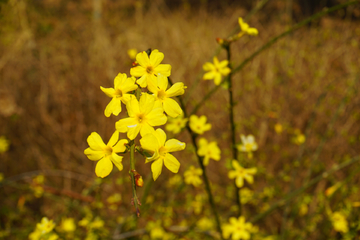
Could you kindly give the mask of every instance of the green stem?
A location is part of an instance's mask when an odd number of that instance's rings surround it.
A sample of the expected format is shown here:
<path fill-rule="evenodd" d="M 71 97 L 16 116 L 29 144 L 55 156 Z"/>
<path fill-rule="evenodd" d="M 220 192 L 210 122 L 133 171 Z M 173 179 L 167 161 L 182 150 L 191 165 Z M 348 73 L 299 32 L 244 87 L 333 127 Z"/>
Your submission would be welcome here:
<path fill-rule="evenodd" d="M 130 143 L 130 169 L 129 173 L 131 177 L 131 181 L 133 197 L 133 201 L 135 208 L 137 217 L 141 216 L 140 215 L 140 206 L 139 208 L 140 203 L 139 199 L 137 196 L 136 190 L 135 173 L 135 144 L 133 139 Z"/>
<path fill-rule="evenodd" d="M 306 25 L 313 21 L 318 19 L 324 16 L 325 15 L 338 10 L 354 4 L 359 3 L 359 0 L 354 0 L 356 1 L 349 1 L 349 2 L 337 5 L 331 8 L 325 9 L 319 13 L 315 14 L 308 18 L 293 26 L 293 27 L 270 40 L 261 47 L 250 56 L 243 61 L 240 65 L 233 69 L 232 74 L 234 74 L 242 69 L 252 60 L 258 55 L 262 52 L 267 49 L 275 43 L 280 39 L 288 35 Z M 207 99 L 219 89 L 221 84 L 220 84 L 209 91 L 207 95 L 196 105 L 190 115 L 195 114 Z M 226 77 L 222 82 L 228 81 Z"/>
<path fill-rule="evenodd" d="M 238 156 L 238 150 L 236 146 L 236 129 L 234 117 L 234 108 L 235 106 L 233 96 L 233 95 L 232 72 L 229 73 L 227 80 L 228 85 L 229 103 L 229 118 L 231 131 L 231 142 L 232 158 L 235 160 L 239 161 Z M 238 215 L 241 216 L 242 214 L 241 193 L 238 189 L 235 183 L 234 182 L 235 189 L 235 193 L 237 204 L 239 209 L 238 211 Z M 232 71 L 230 44 L 224 47 L 227 53 L 227 59 L 229 63 L 229 67 Z"/>

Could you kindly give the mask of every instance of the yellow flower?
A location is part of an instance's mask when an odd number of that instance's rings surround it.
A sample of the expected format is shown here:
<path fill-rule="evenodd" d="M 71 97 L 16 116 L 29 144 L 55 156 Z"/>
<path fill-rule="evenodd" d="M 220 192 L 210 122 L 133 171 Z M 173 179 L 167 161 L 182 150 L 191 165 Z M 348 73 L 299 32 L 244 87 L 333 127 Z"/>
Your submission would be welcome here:
<path fill-rule="evenodd" d="M 193 167 L 195 166 L 190 166 L 190 168 L 184 172 L 185 183 L 190 185 L 191 184 L 195 187 L 197 187 L 202 184 L 202 179 L 199 177 L 201 176 L 203 172 L 202 169 L 198 168 Z"/>
<path fill-rule="evenodd" d="M 199 148 L 197 152 L 199 156 L 203 156 L 204 157 L 203 164 L 204 162 L 204 166 L 206 166 L 209 164 L 209 160 L 210 158 L 215 160 L 218 161 L 220 160 L 220 156 L 221 152 L 217 145 L 216 141 L 210 142 L 209 142 L 204 138 L 200 138 L 199 141 Z"/>
<path fill-rule="evenodd" d="M 10 145 L 10 141 L 5 138 L 7 137 L 3 136 L 0 136 L 0 153 L 4 153 L 4 152 L 8 151 Z"/>
<path fill-rule="evenodd" d="M 54 229 L 55 225 L 53 222 L 53 220 L 50 220 L 46 217 L 44 217 L 42 218 L 40 223 L 37 223 L 36 228 L 41 234 L 45 234 L 50 232 Z"/>
<path fill-rule="evenodd" d="M 168 122 L 165 127 L 166 130 L 171 132 L 175 134 L 179 133 L 186 125 L 186 124 L 188 120 L 186 117 L 185 119 L 183 115 L 180 115 L 176 118 L 170 118 L 169 117 Z"/>
<path fill-rule="evenodd" d="M 203 70 L 208 72 L 204 74 L 203 79 L 205 80 L 209 80 L 214 79 L 214 81 L 215 85 L 219 85 L 221 83 L 222 77 L 223 76 L 227 76 L 231 71 L 231 69 L 227 67 L 229 62 L 227 61 L 229 60 L 224 60 L 220 62 L 219 61 L 217 57 L 214 57 L 213 60 L 214 63 L 212 63 L 208 62 L 203 65 Z"/>
<path fill-rule="evenodd" d="M 212 220 L 206 217 L 203 217 L 199 220 L 198 220 L 196 224 L 198 228 L 202 231 L 208 231 L 214 229 L 214 224 Z"/>
<path fill-rule="evenodd" d="M 130 49 L 129 50 L 128 48 L 127 53 L 130 59 L 135 59 L 137 54 L 138 53 L 136 49 L 132 48 Z"/>
<path fill-rule="evenodd" d="M 145 51 L 141 52 L 136 55 L 136 60 L 139 65 L 136 66 L 130 69 L 130 75 L 137 77 L 141 77 L 136 81 L 140 86 L 144 88 L 150 83 L 156 86 L 156 77 L 159 72 L 166 77 L 170 76 L 171 72 L 171 64 L 160 64 L 165 55 L 156 49 L 151 52 L 150 57 L 148 55 Z"/>
<path fill-rule="evenodd" d="M 251 159 L 252 157 L 252 151 L 256 151 L 258 148 L 258 146 L 253 135 L 248 135 L 246 138 L 246 136 L 242 134 L 240 135 L 242 142 L 242 144 L 237 146 L 238 150 L 242 152 L 247 152 L 248 154 L 248 158 Z"/>
<path fill-rule="evenodd" d="M 114 82 L 114 88 L 104 88 L 100 86 L 100 88 L 107 96 L 112 98 L 112 99 L 105 109 L 104 113 L 106 117 L 109 117 L 112 113 L 116 116 L 122 111 L 121 104 L 122 101 L 125 105 L 132 97 L 135 97 L 131 94 L 128 94 L 128 92 L 136 90 L 138 87 L 135 83 L 135 78 L 133 77 L 127 78 L 127 74 L 120 74 L 120 73 L 115 77 Z"/>
<path fill-rule="evenodd" d="M 341 185 L 341 183 L 336 183 L 336 184 L 330 187 L 325 190 L 325 196 L 330 197 Z"/>
<path fill-rule="evenodd" d="M 63 231 L 68 232 L 74 232 L 76 228 L 76 225 L 73 218 L 64 218 L 66 219 L 62 219 L 62 221 L 60 227 Z"/>
<path fill-rule="evenodd" d="M 239 16 L 238 21 L 239 25 L 241 29 L 241 32 L 237 35 L 239 35 L 239 37 L 243 35 L 243 34 L 254 35 L 258 35 L 258 30 L 255 28 L 250 28 L 248 24 L 242 21 L 244 20 L 240 17 Z"/>
<path fill-rule="evenodd" d="M 175 139 L 170 139 L 166 142 L 166 135 L 164 131 L 160 128 L 155 131 L 144 136 L 140 140 L 140 142 L 142 149 L 149 151 L 153 154 L 151 157 L 146 158 L 145 163 L 152 162 L 151 167 L 152 172 L 154 181 L 158 178 L 161 173 L 163 165 L 164 164 L 171 172 L 176 173 L 178 172 L 180 165 L 179 161 L 169 152 L 179 151 L 185 149 L 186 144 Z"/>
<path fill-rule="evenodd" d="M 231 217 L 229 220 L 229 224 L 224 224 L 223 227 L 223 237 L 226 239 L 230 237 L 231 234 L 231 239 L 234 240 L 238 240 L 243 239 L 245 240 L 250 239 L 250 234 L 254 228 L 251 223 L 246 223 L 245 221 L 245 217 L 242 216 L 237 219 L 235 217 Z"/>
<path fill-rule="evenodd" d="M 276 123 L 274 127 L 275 130 L 277 134 L 278 134 L 282 133 L 283 129 L 283 127 L 280 123 Z"/>
<path fill-rule="evenodd" d="M 306 138 L 304 134 L 298 133 L 293 139 L 294 143 L 298 145 L 299 145 L 303 144 L 306 140 Z"/>
<path fill-rule="evenodd" d="M 166 123 L 167 119 L 166 115 L 163 113 L 163 109 L 161 105 L 155 103 L 155 97 L 151 95 L 144 93 L 140 98 L 139 102 L 136 98 L 132 98 L 126 105 L 129 117 L 120 120 L 116 122 L 116 129 L 120 132 L 127 132 L 128 139 L 134 140 L 140 131 L 142 137 L 143 136 L 154 131 L 154 126 L 162 125 Z"/>
<path fill-rule="evenodd" d="M 238 191 L 241 191 L 241 195 L 240 193 L 241 199 L 241 203 L 244 204 L 248 203 L 249 202 L 253 199 L 253 195 L 254 195 L 253 191 L 247 188 L 244 188 Z"/>
<path fill-rule="evenodd" d="M 184 89 L 186 88 L 182 82 L 178 82 L 173 85 L 167 90 L 168 84 L 168 78 L 162 74 L 158 74 L 157 78 L 156 85 L 148 84 L 148 89 L 153 93 L 156 98 L 156 101 L 161 103 L 165 112 L 170 116 L 174 118 L 178 116 L 183 113 L 182 109 L 179 105 L 175 100 L 171 99 L 171 97 L 175 97 L 184 94 Z"/>
<path fill-rule="evenodd" d="M 198 134 L 202 134 L 206 131 L 210 130 L 211 129 L 211 125 L 210 123 L 206 123 L 207 119 L 208 118 L 204 115 L 202 115 L 199 119 L 199 117 L 195 115 L 191 115 L 190 117 L 190 121 L 189 125 L 192 131 Z"/>
<path fill-rule="evenodd" d="M 342 232 L 345 233 L 349 231 L 348 227 L 348 223 L 345 216 L 340 212 L 335 212 L 331 214 L 330 218 L 335 230 L 338 232 Z"/>
<path fill-rule="evenodd" d="M 248 183 L 252 184 L 253 182 L 253 176 L 257 171 L 257 169 L 255 168 L 250 168 L 246 169 L 241 166 L 236 160 L 232 160 L 232 165 L 234 169 L 234 170 L 229 171 L 228 176 L 231 179 L 235 179 L 236 186 L 240 188 L 244 185 L 244 178 Z"/>
<path fill-rule="evenodd" d="M 99 134 L 93 131 L 90 136 L 86 139 L 89 145 L 89 148 L 85 149 L 84 153 L 90 160 L 99 162 L 96 165 L 95 172 L 97 176 L 103 178 L 109 175 L 113 168 L 113 163 L 120 171 L 123 169 L 122 160 L 122 156 L 116 155 L 119 153 L 125 152 L 128 140 L 126 139 L 119 140 L 119 132 L 115 131 L 106 146 Z"/>

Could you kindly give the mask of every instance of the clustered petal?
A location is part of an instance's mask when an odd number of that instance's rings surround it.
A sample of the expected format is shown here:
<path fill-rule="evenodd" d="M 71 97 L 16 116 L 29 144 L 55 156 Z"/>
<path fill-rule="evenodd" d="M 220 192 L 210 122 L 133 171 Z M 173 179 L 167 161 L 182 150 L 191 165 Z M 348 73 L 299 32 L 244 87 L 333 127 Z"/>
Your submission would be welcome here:
<path fill-rule="evenodd" d="M 214 57 L 213 59 L 213 63 L 208 62 L 203 65 L 203 70 L 207 72 L 207 73 L 204 74 L 203 79 L 206 80 L 210 80 L 214 79 L 214 81 L 215 85 L 219 85 L 221 83 L 222 77 L 223 76 L 227 76 L 231 71 L 231 70 L 228 66 L 229 63 L 228 60 L 224 60 L 220 62 L 219 61 L 217 57 Z"/>
<path fill-rule="evenodd" d="M 238 240 L 242 239 L 245 240 L 250 239 L 251 235 L 252 234 L 250 233 L 255 231 L 255 227 L 250 223 L 245 222 L 245 217 L 241 216 L 238 219 L 234 217 L 229 218 L 229 223 L 225 224 L 222 226 L 223 230 L 223 236 L 226 240 L 227 239 L 231 236 L 231 240 Z"/>
<path fill-rule="evenodd" d="M 204 115 L 203 115 L 200 117 L 199 117 L 195 115 L 191 115 L 189 125 L 192 131 L 198 134 L 202 134 L 206 131 L 210 130 L 211 129 L 211 125 L 210 123 L 206 123 L 207 119 L 208 118 Z"/>
<path fill-rule="evenodd" d="M 253 175 L 256 174 L 257 170 L 257 168 L 244 168 L 235 160 L 233 160 L 232 163 L 234 170 L 229 171 L 228 176 L 231 179 L 235 179 L 236 186 L 240 188 L 243 187 L 244 183 L 244 179 L 245 180 L 249 183 L 252 184 L 254 180 L 253 179 Z"/>
<path fill-rule="evenodd" d="M 140 77 L 136 82 L 143 88 L 150 84 L 156 85 L 156 77 L 159 72 L 166 77 L 170 76 L 171 72 L 171 64 L 160 64 L 165 55 L 156 49 L 151 52 L 150 56 L 144 51 L 137 54 L 136 59 L 138 65 L 130 69 L 130 74 L 135 77 Z"/>
<path fill-rule="evenodd" d="M 128 140 L 126 139 L 119 140 L 119 132 L 115 131 L 107 144 L 105 144 L 99 134 L 95 132 L 91 133 L 87 140 L 88 144 L 89 144 L 89 148 L 85 149 L 84 153 L 89 159 L 94 161 L 98 161 L 96 165 L 95 172 L 97 176 L 103 178 L 109 175 L 113 168 L 113 163 L 120 171 L 123 169 L 122 160 L 122 156 L 116 155 L 119 153 L 125 152 Z"/>
<path fill-rule="evenodd" d="M 153 156 L 146 158 L 146 163 L 153 162 L 151 166 L 154 182 L 158 178 L 161 173 L 163 165 L 171 171 L 171 172 L 176 173 L 178 172 L 180 165 L 179 161 L 170 153 L 172 152 L 179 151 L 185 149 L 186 144 L 175 139 L 171 139 L 166 142 L 166 135 L 164 131 L 160 128 L 155 131 L 144 136 L 140 139 L 140 143 L 143 149 L 150 152 Z"/>
<path fill-rule="evenodd" d="M 217 145 L 217 141 L 209 142 L 204 138 L 200 138 L 199 141 L 199 148 L 197 152 L 199 156 L 203 156 L 204 158 L 203 162 L 206 167 L 209 163 L 209 160 L 210 158 L 215 160 L 218 161 L 220 160 L 220 156 L 221 152 L 220 148 Z"/>

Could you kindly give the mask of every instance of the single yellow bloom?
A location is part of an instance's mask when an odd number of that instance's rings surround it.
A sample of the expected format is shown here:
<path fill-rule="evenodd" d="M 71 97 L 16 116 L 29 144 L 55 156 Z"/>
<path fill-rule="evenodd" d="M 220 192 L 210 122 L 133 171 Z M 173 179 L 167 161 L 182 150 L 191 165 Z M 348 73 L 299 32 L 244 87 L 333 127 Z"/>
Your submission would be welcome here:
<path fill-rule="evenodd" d="M 122 160 L 122 156 L 116 155 L 119 153 L 125 152 L 128 140 L 126 139 L 119 140 L 119 132 L 115 131 L 106 146 L 99 134 L 93 131 L 87 139 L 88 145 L 89 143 L 89 148 L 85 149 L 84 153 L 90 160 L 99 162 L 96 165 L 95 172 L 97 176 L 103 178 L 109 175 L 113 168 L 113 163 L 120 171 L 123 169 Z"/>
<path fill-rule="evenodd" d="M 170 139 L 166 142 L 166 134 L 162 129 L 158 128 L 157 130 L 144 136 L 140 140 L 140 142 L 142 149 L 149 151 L 153 154 L 151 157 L 146 158 L 145 163 L 152 162 L 151 167 L 152 172 L 154 181 L 158 178 L 161 173 L 163 165 L 164 164 L 171 172 L 176 173 L 178 172 L 180 165 L 179 161 L 169 152 L 179 151 L 185 149 L 186 144 L 175 139 Z"/>
<path fill-rule="evenodd" d="M 244 178 L 248 183 L 252 184 L 254 180 L 253 179 L 253 175 L 256 174 L 257 170 L 257 168 L 250 168 L 246 169 L 241 166 L 236 160 L 232 160 L 232 165 L 234 169 L 234 170 L 229 171 L 228 176 L 231 179 L 235 179 L 236 186 L 240 188 L 244 185 Z"/>
<path fill-rule="evenodd" d="M 298 145 L 302 145 L 306 140 L 306 139 L 305 135 L 301 133 L 297 133 L 295 137 L 293 139 L 294 143 Z"/>
<path fill-rule="evenodd" d="M 10 141 L 8 140 L 7 139 L 5 136 L 0 136 L 0 153 L 4 153 L 4 152 L 8 151 L 10 145 Z"/>
<path fill-rule="evenodd" d="M 179 133 L 186 125 L 186 124 L 188 120 L 186 117 L 185 119 L 183 115 L 180 115 L 176 118 L 170 118 L 169 117 L 168 122 L 165 127 L 166 130 L 175 134 Z"/>
<path fill-rule="evenodd" d="M 181 95 L 183 95 L 185 91 L 183 90 L 186 88 L 182 82 L 178 82 L 173 85 L 168 89 L 167 90 L 168 84 L 168 78 L 162 74 L 158 74 L 157 78 L 156 85 L 148 84 L 148 89 L 153 93 L 156 98 L 156 101 L 160 103 L 163 107 L 164 111 L 166 112 L 168 116 L 170 116 L 174 118 L 182 114 L 183 114 L 183 112 L 181 108 L 177 102 L 170 97 L 175 97 Z"/>
<path fill-rule="evenodd" d="M 60 225 L 61 230 L 65 231 L 66 232 L 74 232 L 76 230 L 76 226 L 75 222 L 73 218 L 64 218 L 66 219 L 62 219 L 62 221 Z"/>
<path fill-rule="evenodd" d="M 276 123 L 274 127 L 275 130 L 277 134 L 278 134 L 282 133 L 283 129 L 283 127 L 280 123 Z"/>
<path fill-rule="evenodd" d="M 121 104 L 122 101 L 125 105 L 131 98 L 135 96 L 127 93 L 135 90 L 139 87 L 135 84 L 135 78 L 133 77 L 127 78 L 127 74 L 120 74 L 120 73 L 115 77 L 114 82 L 114 88 L 105 88 L 100 86 L 100 88 L 107 96 L 112 98 L 112 99 L 105 109 L 104 113 L 106 117 L 110 117 L 111 114 L 114 114 L 116 116 L 122 111 Z"/>
<path fill-rule="evenodd" d="M 348 227 L 348 223 L 344 214 L 340 212 L 335 212 L 331 214 L 330 218 L 334 228 L 337 232 L 341 232 L 345 233 L 349 231 Z"/>
<path fill-rule="evenodd" d="M 239 35 L 242 34 L 241 35 L 245 34 L 252 35 L 258 35 L 258 30 L 255 28 L 250 28 L 248 24 L 242 21 L 244 20 L 240 17 L 239 16 L 238 21 L 239 25 L 241 29 L 241 32 L 240 31 Z"/>
<path fill-rule="evenodd" d="M 141 77 L 136 81 L 140 86 L 144 88 L 150 83 L 156 86 L 156 79 L 158 72 L 167 77 L 171 75 L 171 64 L 160 64 L 164 58 L 164 54 L 155 49 L 151 53 L 149 58 L 148 54 L 145 51 L 141 52 L 136 55 L 136 60 L 138 65 L 130 69 L 130 74 L 135 77 Z"/>
<path fill-rule="evenodd" d="M 245 240 L 250 239 L 250 235 L 254 228 L 252 224 L 250 223 L 246 223 L 245 221 L 245 217 L 241 216 L 237 219 L 235 217 L 231 217 L 229 220 L 229 224 L 224 224 L 223 227 L 223 237 L 226 239 L 230 237 L 231 234 L 231 240 L 238 240 L 243 239 Z"/>
<path fill-rule="evenodd" d="M 200 117 L 199 117 L 195 115 L 191 115 L 189 125 L 192 131 L 198 134 L 202 134 L 206 131 L 210 130 L 211 129 L 211 125 L 210 123 L 206 123 L 207 119 L 208 118 L 204 115 L 203 115 Z"/>
<path fill-rule="evenodd" d="M 145 135 L 154 131 L 154 126 L 158 126 L 162 125 L 166 123 L 167 119 L 166 115 L 163 113 L 163 109 L 161 105 L 155 103 L 155 97 L 151 95 L 144 93 L 140 98 L 140 102 L 136 98 L 132 98 L 126 105 L 129 117 L 120 120 L 116 122 L 116 129 L 120 132 L 127 132 L 128 139 L 134 140 L 140 131 L 140 136 L 145 136 Z"/>
<path fill-rule="evenodd" d="M 229 62 L 227 61 L 229 60 L 224 60 L 220 62 L 219 61 L 217 57 L 215 56 L 213 59 L 213 63 L 208 62 L 203 65 L 203 70 L 207 72 L 207 73 L 204 74 L 203 79 L 206 80 L 210 80 L 214 79 L 214 81 L 215 85 L 219 85 L 221 83 L 222 77 L 223 76 L 227 76 L 231 71 L 231 69 L 227 67 Z"/>
<path fill-rule="evenodd" d="M 55 225 L 55 223 L 53 223 L 53 220 L 50 220 L 46 217 L 44 217 L 42 218 L 40 223 L 37 223 L 36 227 L 36 231 L 37 229 L 41 234 L 45 234 L 50 232 L 54 229 Z"/>
<path fill-rule="evenodd" d="M 202 184 L 202 180 L 200 177 L 203 173 L 202 169 L 198 168 L 193 167 L 195 166 L 190 166 L 189 169 L 184 172 L 184 175 L 185 183 L 190 185 L 191 184 L 195 187 L 197 187 Z"/>
<path fill-rule="evenodd" d="M 330 187 L 325 190 L 325 196 L 330 197 L 341 185 L 341 183 L 336 183 L 336 184 Z"/>
<path fill-rule="evenodd" d="M 135 60 L 136 56 L 138 52 L 135 48 L 132 48 L 127 50 L 127 55 L 128 53 L 129 58 Z"/>
<path fill-rule="evenodd" d="M 221 157 L 220 158 L 221 151 L 218 147 L 216 141 L 210 142 L 209 142 L 204 138 L 200 138 L 199 141 L 199 147 L 197 152 L 199 156 L 203 156 L 204 158 L 203 162 L 204 166 L 207 166 L 209 164 L 209 160 L 210 158 L 215 160 L 218 161 L 219 161 Z"/>
<path fill-rule="evenodd" d="M 258 146 L 253 135 L 250 135 L 246 136 L 242 134 L 241 133 L 240 137 L 242 141 L 242 144 L 237 146 L 238 150 L 242 152 L 247 152 L 248 154 L 249 159 L 253 158 L 252 157 L 252 151 L 256 151 L 258 148 Z"/>

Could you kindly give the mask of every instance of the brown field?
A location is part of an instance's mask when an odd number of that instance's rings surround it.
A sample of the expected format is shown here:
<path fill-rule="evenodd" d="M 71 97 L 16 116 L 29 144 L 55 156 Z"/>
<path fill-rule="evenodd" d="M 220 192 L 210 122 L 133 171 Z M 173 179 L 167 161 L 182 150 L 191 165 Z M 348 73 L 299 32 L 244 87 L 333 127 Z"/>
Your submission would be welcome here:
<path fill-rule="evenodd" d="M 86 140 L 90 132 L 97 131 L 106 143 L 115 129 L 114 123 L 122 116 L 106 118 L 103 112 L 110 99 L 100 90 L 100 86 L 111 87 L 117 73 L 128 73 L 132 63 L 126 52 L 129 48 L 140 50 L 157 49 L 165 55 L 164 63 L 172 64 L 171 79 L 175 82 L 183 81 L 187 87 L 184 97 L 188 114 L 214 85 L 213 81 L 202 81 L 202 65 L 211 59 L 219 48 L 215 38 L 229 36 L 237 27 L 237 18 L 246 16 L 249 10 L 236 5 L 214 12 L 184 4 L 171 10 L 161 1 L 142 5 L 140 1 L 104 1 L 101 8 L 93 5 L 96 1 L 67 1 L 53 0 L 33 1 L 9 0 L 0 2 L 0 136 L 5 136 L 10 142 L 9 151 L 0 154 L 0 171 L 5 177 L 0 189 L 0 233 L 8 231 L 24 240 L 43 215 L 58 221 L 65 216 L 81 219 L 83 213 L 76 210 L 88 205 L 94 213 L 102 216 L 112 237 L 118 216 L 129 220 L 134 213 L 130 203 L 131 191 L 128 175 L 129 164 L 125 156 L 123 172 L 116 170 L 99 185 L 95 183 L 95 163 L 87 159 L 83 152 L 88 146 Z M 254 184 L 246 186 L 260 194 L 266 188 L 273 188 L 275 195 L 252 205 L 244 205 L 244 215 L 250 219 L 287 194 L 337 164 L 358 156 L 360 147 L 360 28 L 359 19 L 351 18 L 360 11 L 359 4 L 347 9 L 353 16 L 340 11 L 331 16 L 325 16 L 315 23 L 304 27 L 283 38 L 257 56 L 244 68 L 233 76 L 234 85 L 236 136 L 240 144 L 240 134 L 253 134 L 259 146 L 252 161 L 245 161 L 247 167 L 257 166 L 258 170 Z M 358 162 L 320 181 L 290 203 L 290 208 L 280 207 L 256 224 L 265 235 L 280 235 L 285 211 L 289 219 L 286 226 L 292 231 L 287 239 L 321 239 L 325 236 L 337 236 L 329 222 L 323 221 L 324 231 L 305 231 L 313 218 L 326 213 L 317 211 L 321 200 L 318 196 L 337 182 L 342 182 L 341 192 L 329 201 L 332 211 L 341 209 L 347 201 L 359 201 L 360 168 Z M 219 162 L 211 161 L 207 169 L 222 222 L 226 222 L 235 213 L 229 206 L 234 205 L 233 181 L 226 176 L 231 158 L 227 89 L 220 88 L 198 111 L 196 115 L 206 115 L 213 128 L 203 136 L 212 141 L 217 140 L 223 155 Z M 165 213 L 158 206 L 173 206 L 172 225 L 178 225 L 191 216 L 193 224 L 201 216 L 213 217 L 205 199 L 201 215 L 191 215 L 191 200 L 196 193 L 206 195 L 205 189 L 186 186 L 182 189 L 168 188 L 167 181 L 174 175 L 165 168 L 158 180 L 148 187 L 154 202 L 150 204 L 143 203 L 142 214 L 135 227 L 128 223 L 122 232 L 145 227 L 147 221 L 163 218 Z M 232 65 L 236 66 L 271 39 L 289 28 L 291 23 L 284 1 L 271 1 L 248 19 L 249 24 L 259 30 L 258 37 L 246 36 L 232 45 Z M 184 131 L 175 137 L 187 143 L 187 150 L 173 154 L 181 161 L 180 176 L 191 165 L 198 166 L 188 132 Z M 31 179 L 41 173 L 45 175 L 45 196 L 38 198 L 32 198 Z M 106 208 L 106 198 L 116 192 L 122 194 L 122 203 L 115 212 Z M 146 181 L 151 181 L 150 164 L 145 165 L 142 157 L 138 154 L 137 169 Z M 299 217 L 298 210 L 304 196 L 312 196 L 307 215 Z M 291 142 L 297 131 L 306 135 L 306 142 L 300 146 Z M 283 133 L 277 134 L 273 128 L 279 122 L 283 127 Z M 219 51 L 219 60 L 225 59 L 225 51 Z M 137 190 L 141 199 L 145 188 Z M 358 206 L 351 211 L 359 214 Z"/>

